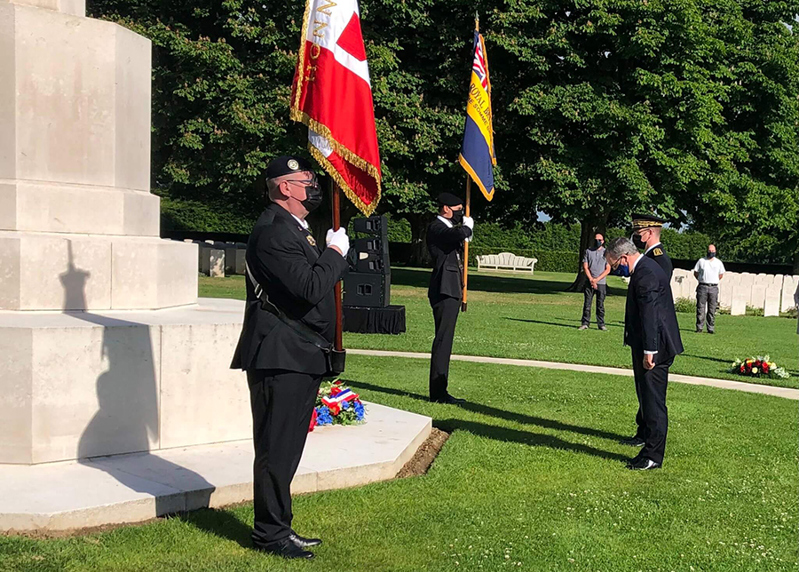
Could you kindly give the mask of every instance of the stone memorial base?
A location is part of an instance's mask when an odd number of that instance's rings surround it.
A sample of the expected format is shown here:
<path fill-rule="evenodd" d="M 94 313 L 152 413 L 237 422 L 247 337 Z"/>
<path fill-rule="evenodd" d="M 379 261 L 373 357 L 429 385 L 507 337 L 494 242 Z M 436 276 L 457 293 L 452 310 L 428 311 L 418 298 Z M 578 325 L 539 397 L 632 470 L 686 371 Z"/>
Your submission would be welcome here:
<path fill-rule="evenodd" d="M 241 329 L 244 302 L 233 300 L 202 299 L 194 306 L 153 311 L 123 311 L 58 313 L 42 312 L 0 312 L 0 376 L 4 379 L 0 402 L 0 464 L 35 464 L 106 455 L 155 450 L 251 438 L 249 394 L 244 373 L 228 369 Z"/>
<path fill-rule="evenodd" d="M 207 507 L 216 507 L 252 500 L 252 476 L 253 448 L 251 440 L 192 447 L 34 466 L 0 465 L 0 532 L 60 531 L 112 524 L 141 522 L 161 515 Z M 296 494 L 357 486 L 393 478 L 429 436 L 432 428 L 431 418 L 367 402 L 367 423 L 358 426 L 317 428 L 310 434 L 298 471 L 292 484 L 292 492 Z"/>

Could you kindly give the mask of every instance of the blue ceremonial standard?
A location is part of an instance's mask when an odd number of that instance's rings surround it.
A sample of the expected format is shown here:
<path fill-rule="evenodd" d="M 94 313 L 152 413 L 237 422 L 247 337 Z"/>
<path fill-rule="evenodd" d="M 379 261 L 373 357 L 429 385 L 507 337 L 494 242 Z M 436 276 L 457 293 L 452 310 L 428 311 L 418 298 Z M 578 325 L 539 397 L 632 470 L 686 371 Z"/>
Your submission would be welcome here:
<path fill-rule="evenodd" d="M 476 28 L 474 35 L 474 54 L 467 108 L 463 143 L 459 159 L 460 163 L 488 201 L 492 200 L 494 192 L 493 167 L 496 163 L 493 136 L 493 127 L 491 103 L 491 92 L 487 56 L 483 38 Z"/>

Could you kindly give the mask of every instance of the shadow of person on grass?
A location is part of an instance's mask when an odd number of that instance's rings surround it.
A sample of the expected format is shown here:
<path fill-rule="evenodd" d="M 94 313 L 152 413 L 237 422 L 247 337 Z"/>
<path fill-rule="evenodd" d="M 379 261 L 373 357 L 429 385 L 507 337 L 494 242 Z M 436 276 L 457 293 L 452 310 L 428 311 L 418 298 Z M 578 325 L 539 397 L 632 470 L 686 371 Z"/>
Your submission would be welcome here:
<path fill-rule="evenodd" d="M 215 536 L 221 539 L 231 541 L 246 549 L 253 549 L 253 544 L 251 539 L 252 527 L 239 519 L 229 511 L 212 509 L 202 509 L 182 514 L 178 516 L 180 520 L 207 534 Z"/>
<path fill-rule="evenodd" d="M 570 442 L 551 435 L 535 433 L 471 421 L 452 418 L 434 421 L 434 426 L 448 433 L 458 430 L 464 430 L 474 435 L 489 438 L 499 441 L 517 443 L 534 447 L 545 447 L 553 449 L 569 451 L 593 456 L 605 459 L 626 462 L 632 457 L 606 451 L 583 444 Z"/>
<path fill-rule="evenodd" d="M 617 441 L 629 437 L 606 431 L 574 425 L 553 420 L 505 410 L 478 403 L 469 401 L 458 405 L 461 409 L 513 422 L 546 428 Z M 361 381 L 347 380 L 341 380 L 346 384 L 354 388 L 369 390 L 388 394 L 401 396 L 427 402 L 430 400 L 425 396 L 396 389 L 383 387 Z"/>
<path fill-rule="evenodd" d="M 531 323 L 556 326 L 577 330 L 581 324 L 581 320 L 570 320 L 571 323 L 550 322 L 538 320 L 509 317 L 504 317 L 505 320 L 512 321 Z M 623 323 L 606 322 L 605 326 L 612 327 L 624 327 Z"/>

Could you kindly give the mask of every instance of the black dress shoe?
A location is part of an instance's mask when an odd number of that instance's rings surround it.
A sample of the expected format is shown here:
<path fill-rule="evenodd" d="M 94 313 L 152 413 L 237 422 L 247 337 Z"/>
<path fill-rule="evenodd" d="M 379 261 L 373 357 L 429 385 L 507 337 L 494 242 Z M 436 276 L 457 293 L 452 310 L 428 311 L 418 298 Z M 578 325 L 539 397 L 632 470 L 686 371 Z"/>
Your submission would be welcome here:
<path fill-rule="evenodd" d="M 431 399 L 431 402 L 437 403 L 448 404 L 462 404 L 466 403 L 466 400 L 453 397 L 453 396 L 448 394 L 443 397 L 434 399 Z"/>
<path fill-rule="evenodd" d="M 312 547 L 321 545 L 323 540 L 315 538 L 307 538 L 300 536 L 294 532 L 289 535 L 289 539 L 298 547 L 302 549 L 307 549 Z"/>
<path fill-rule="evenodd" d="M 645 440 L 637 436 L 633 436 L 633 437 L 626 439 L 620 441 L 620 444 L 630 446 L 637 447 L 641 447 L 645 444 Z"/>
<path fill-rule="evenodd" d="M 661 468 L 661 464 L 654 461 L 645 457 L 636 457 L 629 462 L 627 466 L 628 469 L 633 470 L 643 471 L 657 469 Z"/>
<path fill-rule="evenodd" d="M 276 555 L 288 559 L 310 559 L 314 558 L 314 554 L 298 546 L 288 537 L 279 541 L 263 545 L 254 545 L 255 550 Z"/>

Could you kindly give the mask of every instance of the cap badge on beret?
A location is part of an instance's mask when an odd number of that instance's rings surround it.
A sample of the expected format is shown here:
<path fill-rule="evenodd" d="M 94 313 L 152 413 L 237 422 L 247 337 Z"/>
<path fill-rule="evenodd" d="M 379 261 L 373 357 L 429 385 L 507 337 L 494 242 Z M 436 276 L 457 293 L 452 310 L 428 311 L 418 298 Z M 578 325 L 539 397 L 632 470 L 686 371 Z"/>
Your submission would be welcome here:
<path fill-rule="evenodd" d="M 299 169 L 299 165 L 298 161 L 294 159 L 290 159 L 287 163 L 288 168 L 294 171 L 300 170 Z"/>

